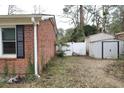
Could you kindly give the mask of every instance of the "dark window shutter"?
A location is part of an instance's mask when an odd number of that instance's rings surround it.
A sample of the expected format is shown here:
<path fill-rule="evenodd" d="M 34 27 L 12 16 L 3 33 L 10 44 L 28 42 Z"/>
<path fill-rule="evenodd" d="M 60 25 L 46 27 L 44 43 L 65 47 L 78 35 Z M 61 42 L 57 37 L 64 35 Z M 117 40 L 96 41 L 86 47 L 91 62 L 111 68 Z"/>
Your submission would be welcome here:
<path fill-rule="evenodd" d="M 17 58 L 24 58 L 24 25 L 16 25 L 16 29 L 17 43 Z"/>

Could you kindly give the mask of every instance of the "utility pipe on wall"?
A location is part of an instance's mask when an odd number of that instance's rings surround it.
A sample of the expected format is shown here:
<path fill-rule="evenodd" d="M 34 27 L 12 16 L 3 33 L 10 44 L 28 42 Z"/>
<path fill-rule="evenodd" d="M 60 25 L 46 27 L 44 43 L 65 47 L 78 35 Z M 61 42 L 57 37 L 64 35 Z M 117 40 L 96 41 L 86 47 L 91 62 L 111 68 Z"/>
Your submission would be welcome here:
<path fill-rule="evenodd" d="M 37 45 L 37 25 L 34 17 L 31 18 L 31 19 L 33 23 L 34 27 L 34 64 L 35 76 L 40 77 L 40 75 L 38 73 L 38 54 L 37 50 L 38 52 Z"/>

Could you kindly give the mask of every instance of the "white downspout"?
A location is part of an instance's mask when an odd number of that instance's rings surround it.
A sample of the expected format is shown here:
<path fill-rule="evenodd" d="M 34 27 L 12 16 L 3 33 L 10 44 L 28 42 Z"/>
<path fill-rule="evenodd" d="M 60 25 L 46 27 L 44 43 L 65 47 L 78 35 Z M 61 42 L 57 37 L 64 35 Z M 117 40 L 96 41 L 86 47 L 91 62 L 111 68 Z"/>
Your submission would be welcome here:
<path fill-rule="evenodd" d="M 34 64 L 35 76 L 40 77 L 40 75 L 38 73 L 38 54 L 37 50 L 38 52 L 37 45 L 37 25 L 34 17 L 31 18 L 33 19 L 31 19 L 33 23 L 34 27 Z"/>

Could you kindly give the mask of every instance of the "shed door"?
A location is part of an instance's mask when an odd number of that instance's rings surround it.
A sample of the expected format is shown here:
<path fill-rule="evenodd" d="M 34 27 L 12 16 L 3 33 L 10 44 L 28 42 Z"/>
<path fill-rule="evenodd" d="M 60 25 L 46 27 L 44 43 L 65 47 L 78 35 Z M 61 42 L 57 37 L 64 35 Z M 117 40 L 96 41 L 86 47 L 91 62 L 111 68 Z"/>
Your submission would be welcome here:
<path fill-rule="evenodd" d="M 114 59 L 118 58 L 118 42 L 103 42 L 103 58 L 110 58 Z"/>

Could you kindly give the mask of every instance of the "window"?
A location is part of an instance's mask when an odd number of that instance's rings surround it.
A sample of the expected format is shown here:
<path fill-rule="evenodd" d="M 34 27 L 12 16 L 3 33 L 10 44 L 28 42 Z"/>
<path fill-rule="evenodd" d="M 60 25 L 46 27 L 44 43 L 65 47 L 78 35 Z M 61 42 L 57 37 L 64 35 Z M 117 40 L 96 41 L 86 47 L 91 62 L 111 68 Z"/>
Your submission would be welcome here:
<path fill-rule="evenodd" d="M 25 56 L 25 54 L 24 47 L 25 49 L 24 44 L 24 25 L 16 25 L 14 26 L 1 26 L 0 29 L 0 58 L 24 58 Z"/>
<path fill-rule="evenodd" d="M 16 45 L 15 32 L 15 28 L 2 28 L 2 46 L 3 54 L 16 54 Z"/>

